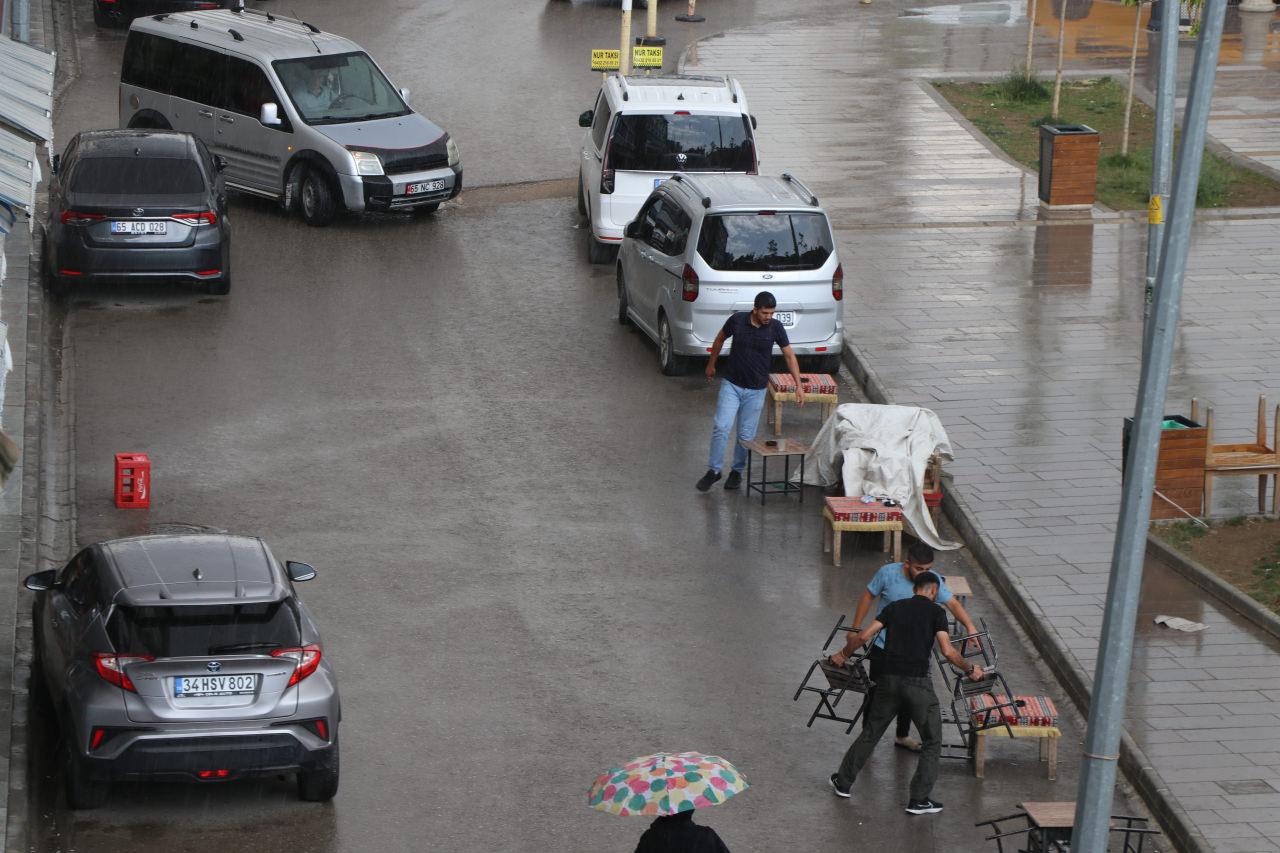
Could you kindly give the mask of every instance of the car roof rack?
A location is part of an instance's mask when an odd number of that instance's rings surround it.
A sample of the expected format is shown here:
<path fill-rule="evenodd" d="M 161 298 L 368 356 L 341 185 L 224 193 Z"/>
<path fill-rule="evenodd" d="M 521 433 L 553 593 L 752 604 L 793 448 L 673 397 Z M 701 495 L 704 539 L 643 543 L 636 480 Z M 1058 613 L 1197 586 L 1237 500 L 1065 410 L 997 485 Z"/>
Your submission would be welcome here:
<path fill-rule="evenodd" d="M 819 203 L 817 198 L 805 184 L 788 172 L 783 172 L 780 177 L 786 182 L 793 185 L 793 189 L 812 206 L 816 207 Z"/>
<path fill-rule="evenodd" d="M 244 41 L 244 37 L 236 30 L 228 27 L 228 33 L 232 36 L 235 41 Z"/>
<path fill-rule="evenodd" d="M 278 21 L 286 23 L 297 24 L 307 29 L 310 33 L 319 34 L 322 32 L 319 28 L 305 21 L 284 16 L 279 16 L 263 10 L 246 8 L 242 10 L 247 14 L 254 15 L 265 18 L 269 22 L 274 23 Z"/>
<path fill-rule="evenodd" d="M 686 174 L 680 173 L 676 173 L 671 176 L 670 180 L 675 181 L 687 187 L 696 195 L 700 196 L 702 205 L 705 209 L 711 207 L 711 200 L 709 194 Z"/>
<path fill-rule="evenodd" d="M 732 98 L 733 103 L 739 103 L 739 93 L 741 92 L 741 88 L 735 78 L 726 75 L 724 79 L 727 87 L 729 88 Z"/>

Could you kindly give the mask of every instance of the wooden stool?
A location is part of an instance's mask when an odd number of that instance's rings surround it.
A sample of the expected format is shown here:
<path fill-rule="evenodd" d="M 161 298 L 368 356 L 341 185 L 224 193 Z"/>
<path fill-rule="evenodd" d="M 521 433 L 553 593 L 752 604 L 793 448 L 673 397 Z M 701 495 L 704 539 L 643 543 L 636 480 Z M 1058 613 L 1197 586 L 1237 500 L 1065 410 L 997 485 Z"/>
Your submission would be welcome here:
<path fill-rule="evenodd" d="M 990 737 L 1039 738 L 1040 760 L 1048 763 L 1048 780 L 1056 780 L 1057 770 L 1057 750 L 1058 740 L 1061 736 L 1061 730 L 1056 726 L 1025 726 L 1013 725 L 1006 729 L 1003 725 L 975 732 L 974 769 L 976 778 L 984 778 L 985 738 Z"/>
<path fill-rule="evenodd" d="M 838 403 L 838 392 L 834 391 L 838 387 L 835 378 L 829 374 L 802 374 L 801 379 L 806 381 L 806 402 L 819 403 L 822 407 L 822 416 L 824 421 L 831 415 Z M 794 384 L 790 374 L 770 374 L 767 392 L 771 404 L 767 409 L 767 419 L 773 423 L 775 435 L 782 435 L 782 403 L 795 401 Z M 810 392 L 807 387 L 830 388 L 833 392 Z"/>
<path fill-rule="evenodd" d="M 893 560 L 898 563 L 901 559 L 901 545 L 903 526 L 902 520 L 869 522 L 853 521 L 836 521 L 830 509 L 824 505 L 823 516 L 825 521 L 824 528 L 823 552 L 832 552 L 832 564 L 837 567 L 841 565 L 841 546 L 842 534 L 847 531 L 860 532 L 883 532 L 883 550 L 889 552 L 891 540 Z"/>

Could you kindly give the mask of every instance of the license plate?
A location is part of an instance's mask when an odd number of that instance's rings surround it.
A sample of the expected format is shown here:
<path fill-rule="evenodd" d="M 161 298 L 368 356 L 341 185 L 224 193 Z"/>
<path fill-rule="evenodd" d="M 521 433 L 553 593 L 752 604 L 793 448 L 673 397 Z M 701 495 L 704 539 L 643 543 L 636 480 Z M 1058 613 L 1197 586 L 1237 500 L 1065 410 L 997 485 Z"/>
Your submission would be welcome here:
<path fill-rule="evenodd" d="M 784 327 L 791 327 L 795 325 L 795 312 L 791 311 L 784 311 L 774 313 L 774 319 L 778 320 Z"/>
<path fill-rule="evenodd" d="M 182 676 L 174 678 L 174 696 L 180 698 L 189 698 L 254 694 L 257 688 L 258 674 L 241 674 L 239 675 L 210 675 Z"/>
<path fill-rule="evenodd" d="M 443 178 L 434 180 L 409 184 L 406 189 L 407 194 L 417 194 L 427 192 L 440 191 L 445 189 L 447 183 Z"/>
<path fill-rule="evenodd" d="M 162 221 L 112 221 L 111 226 L 112 233 L 127 234 L 167 234 L 167 223 Z"/>

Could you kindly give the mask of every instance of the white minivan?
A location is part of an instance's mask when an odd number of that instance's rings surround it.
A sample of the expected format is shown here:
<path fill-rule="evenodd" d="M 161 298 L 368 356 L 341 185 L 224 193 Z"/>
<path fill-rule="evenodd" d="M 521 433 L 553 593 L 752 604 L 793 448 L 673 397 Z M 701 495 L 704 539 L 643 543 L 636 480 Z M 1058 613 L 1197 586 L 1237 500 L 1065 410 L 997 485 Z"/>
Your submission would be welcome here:
<path fill-rule="evenodd" d="M 588 254 L 591 263 L 610 263 L 623 238 L 623 231 L 658 184 L 675 173 L 758 173 L 758 158 L 754 133 L 756 122 L 748 110 L 745 95 L 737 81 L 727 76 L 692 75 L 627 77 L 615 72 L 607 76 L 593 108 L 579 115 L 579 125 L 589 129 L 581 150 L 578 204 L 589 225 Z"/>

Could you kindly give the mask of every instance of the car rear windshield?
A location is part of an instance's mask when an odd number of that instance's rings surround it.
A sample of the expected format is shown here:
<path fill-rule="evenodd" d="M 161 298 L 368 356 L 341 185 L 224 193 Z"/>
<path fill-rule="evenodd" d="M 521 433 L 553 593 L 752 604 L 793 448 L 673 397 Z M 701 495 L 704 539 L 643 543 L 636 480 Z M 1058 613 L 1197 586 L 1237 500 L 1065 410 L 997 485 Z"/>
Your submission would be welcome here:
<path fill-rule="evenodd" d="M 151 655 L 158 658 L 243 653 L 269 653 L 273 649 L 299 647 L 300 633 L 297 612 L 290 601 L 266 604 L 225 605 L 213 606 L 204 605 L 161 607 L 118 607 L 108 622 L 108 633 L 115 650 L 120 653 Z"/>
<path fill-rule="evenodd" d="M 69 186 L 71 192 L 86 194 L 142 196 L 155 195 L 171 196 L 203 193 L 205 189 L 204 179 L 196 163 L 192 160 L 171 158 L 115 157 L 93 157 L 81 159 L 76 165 Z"/>
<path fill-rule="evenodd" d="M 825 215 L 817 213 L 747 213 L 710 215 L 704 220 L 698 244 L 698 254 L 713 268 L 719 270 L 758 271 L 813 270 L 824 265 L 834 249 L 832 237 Z"/>
<path fill-rule="evenodd" d="M 689 115 L 622 114 L 618 117 L 609 148 L 608 167 L 619 170 L 672 172 L 679 171 L 710 171 L 751 172 L 757 167 L 747 117 L 740 115 Z"/>

